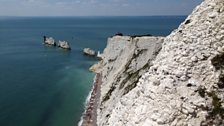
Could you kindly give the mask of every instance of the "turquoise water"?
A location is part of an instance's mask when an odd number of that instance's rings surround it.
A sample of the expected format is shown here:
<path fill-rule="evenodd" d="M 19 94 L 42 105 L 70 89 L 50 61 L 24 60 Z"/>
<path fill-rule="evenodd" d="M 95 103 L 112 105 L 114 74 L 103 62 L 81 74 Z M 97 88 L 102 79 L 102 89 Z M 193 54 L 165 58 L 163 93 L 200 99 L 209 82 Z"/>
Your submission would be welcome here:
<path fill-rule="evenodd" d="M 175 17 L 0 17 L 0 126 L 73 126 L 77 125 L 83 111 L 85 99 L 87 96 L 90 90 L 94 74 L 90 73 L 88 69 L 96 60 L 92 58 L 83 56 L 82 51 L 83 47 L 88 47 L 102 51 L 106 45 L 106 41 L 108 37 L 118 32 L 130 35 L 137 34 L 146 34 L 159 35 L 163 36 L 167 35 L 181 23 L 186 18 L 183 16 Z M 42 35 L 52 36 L 57 40 L 65 40 L 70 42 L 72 49 L 70 52 L 57 48 L 42 45 Z"/>

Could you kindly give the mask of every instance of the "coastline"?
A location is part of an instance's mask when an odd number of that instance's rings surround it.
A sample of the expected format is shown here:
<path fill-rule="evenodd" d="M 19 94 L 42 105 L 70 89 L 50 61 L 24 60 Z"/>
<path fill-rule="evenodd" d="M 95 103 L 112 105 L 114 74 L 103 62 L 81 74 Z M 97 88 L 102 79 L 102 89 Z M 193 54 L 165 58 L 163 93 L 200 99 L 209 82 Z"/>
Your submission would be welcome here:
<path fill-rule="evenodd" d="M 179 23 L 185 18 L 177 17 L 173 17 L 165 18 L 166 22 L 161 22 L 162 18 L 145 17 L 139 18 L 113 18 L 113 22 L 103 18 L 95 18 L 91 20 L 76 18 L 71 19 L 65 18 L 40 18 L 12 18 L 5 20 L 0 20 L 2 28 L 1 41 L 2 39 L 1 56 L 2 60 L 1 65 L 1 72 L 2 70 L 1 81 L 2 85 L 1 92 L 4 97 L 11 100 L 4 101 L 0 106 L 0 108 L 4 110 L 1 114 L 2 117 L 7 116 L 7 119 L 1 119 L 0 123 L 2 126 L 6 125 L 5 123 L 9 122 L 13 125 L 21 125 L 25 126 L 28 123 L 37 126 L 41 123 L 46 123 L 46 125 L 50 126 L 49 122 L 63 126 L 68 125 L 72 125 L 76 126 L 85 110 L 87 96 L 91 94 L 92 87 L 95 74 L 88 72 L 89 66 L 96 62 L 93 58 L 85 57 L 81 54 L 82 48 L 87 47 L 103 51 L 107 44 L 107 37 L 109 37 L 118 31 L 125 31 L 122 33 L 131 35 L 135 34 L 148 33 L 155 35 L 166 36 L 172 31 L 173 26 L 178 27 Z M 41 37 L 44 35 L 54 36 L 56 40 L 59 38 L 65 39 L 71 43 L 72 51 L 68 52 L 67 51 L 42 45 Z M 22 112 L 24 118 L 16 121 L 11 121 L 17 119 L 12 115 L 16 115 Z M 127 25 L 121 25 L 117 31 L 114 31 L 113 27 L 118 23 Z M 25 99 L 35 100 L 24 106 L 24 102 L 29 102 Z M 4 93 L 5 91 L 9 91 L 13 88 L 15 92 L 10 92 Z M 40 22 L 51 22 L 51 25 L 42 23 Z M 43 122 L 43 121 L 47 115 L 48 121 Z M 33 106 L 39 106 L 38 109 L 34 109 Z M 49 29 L 55 29 L 51 33 Z M 58 106 L 52 106 L 55 102 Z M 100 26 L 99 28 L 95 28 L 95 25 Z M 106 29 L 107 29 L 107 32 L 101 32 Z M 38 33 L 43 33 L 43 35 L 38 35 Z M 24 88 L 18 88 L 18 86 L 22 86 Z M 6 104 L 8 109 L 4 109 Z M 12 109 L 16 111 L 7 111 Z M 160 28 L 161 25 L 166 27 Z M 68 25 L 64 25 L 67 21 Z M 13 84 L 15 82 L 21 84 Z M 29 86 L 31 82 L 33 86 Z M 14 102 L 18 100 L 22 102 Z M 130 31 L 130 26 L 133 29 Z M 99 123 L 99 118 L 96 122 Z M 142 22 L 141 24 L 135 22 Z M 34 79 L 39 78 L 38 81 Z M 41 27 L 35 27 L 41 25 Z M 33 120 L 39 120 L 37 122 Z M 90 22 L 95 22 L 94 24 Z"/>
<path fill-rule="evenodd" d="M 96 73 L 95 77 L 94 78 L 93 86 L 89 96 L 88 95 L 87 100 L 85 110 L 82 117 L 81 116 L 81 120 L 78 125 L 81 126 L 97 126 L 97 109 L 98 103 L 100 96 L 100 87 L 102 82 L 100 81 L 102 81 L 102 77 L 101 73 Z"/>

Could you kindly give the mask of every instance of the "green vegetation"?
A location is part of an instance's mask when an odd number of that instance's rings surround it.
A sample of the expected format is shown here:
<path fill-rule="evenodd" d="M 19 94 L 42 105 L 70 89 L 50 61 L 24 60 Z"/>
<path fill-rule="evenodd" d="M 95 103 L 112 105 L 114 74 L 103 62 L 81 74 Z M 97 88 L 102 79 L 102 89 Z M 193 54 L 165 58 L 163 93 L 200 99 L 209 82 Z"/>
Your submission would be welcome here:
<path fill-rule="evenodd" d="M 108 101 L 112 93 L 115 89 L 115 86 L 114 85 L 110 87 L 110 89 L 104 97 L 102 101 L 102 103 L 107 101 L 107 99 Z"/>
<path fill-rule="evenodd" d="M 125 69 L 124 73 L 127 73 L 129 75 L 121 82 L 121 86 L 120 84 L 119 89 L 122 89 L 124 86 L 128 81 L 129 80 L 133 79 L 137 80 L 135 79 L 140 77 L 138 77 L 139 73 L 139 72 L 141 69 L 133 73 L 131 72 L 127 72 L 127 70 L 128 70 L 131 63 L 131 61 L 132 61 L 138 57 L 146 51 L 148 50 L 146 49 L 141 49 L 143 50 L 139 50 L 136 55 L 134 52 L 133 56 L 129 62 L 125 65 Z"/>
<path fill-rule="evenodd" d="M 153 36 L 150 34 L 145 34 L 141 35 L 130 35 L 132 39 L 136 38 L 137 37 L 142 37 Z"/>
<path fill-rule="evenodd" d="M 223 103 L 221 101 L 219 97 L 218 99 L 218 97 L 215 92 L 216 91 L 212 91 L 207 93 L 209 97 L 213 98 L 212 99 L 212 102 L 213 108 L 211 112 L 209 113 L 212 118 L 213 116 L 213 118 L 217 116 L 218 114 L 223 120 L 224 118 L 224 109 L 221 104 Z"/>
<path fill-rule="evenodd" d="M 224 53 L 222 53 L 220 54 L 215 56 L 211 61 L 212 65 L 214 66 L 216 70 L 221 70 L 221 73 L 219 77 L 219 82 L 217 84 L 219 88 L 223 89 L 224 87 L 224 72 L 223 74 L 224 66 Z"/>
<path fill-rule="evenodd" d="M 224 108 L 222 106 L 222 102 L 220 98 L 218 98 L 218 96 L 215 91 L 207 92 L 206 89 L 201 87 L 202 88 L 200 88 L 197 90 L 200 96 L 204 98 L 206 95 L 206 93 L 208 97 L 212 98 L 212 108 L 209 109 L 206 105 L 206 107 L 202 106 L 204 107 L 200 107 L 204 110 L 207 110 L 209 114 L 207 118 L 208 119 L 214 121 L 215 118 L 220 117 L 223 119 L 224 119 Z"/>
<path fill-rule="evenodd" d="M 201 87 L 197 90 L 199 94 L 199 95 L 204 98 L 206 93 L 206 89 Z"/>
<path fill-rule="evenodd" d="M 211 60 L 212 64 L 216 69 L 217 70 L 223 69 L 224 67 L 224 53 L 223 53 L 219 55 L 217 55 Z"/>
<path fill-rule="evenodd" d="M 126 94 L 137 86 L 137 83 L 141 76 L 140 74 L 139 74 L 141 70 L 144 70 L 150 67 L 150 66 L 148 63 L 146 64 L 140 69 L 134 73 L 130 74 L 129 75 L 130 78 L 134 78 L 136 80 L 134 82 L 130 84 L 125 87 L 123 95 L 125 95 Z"/>

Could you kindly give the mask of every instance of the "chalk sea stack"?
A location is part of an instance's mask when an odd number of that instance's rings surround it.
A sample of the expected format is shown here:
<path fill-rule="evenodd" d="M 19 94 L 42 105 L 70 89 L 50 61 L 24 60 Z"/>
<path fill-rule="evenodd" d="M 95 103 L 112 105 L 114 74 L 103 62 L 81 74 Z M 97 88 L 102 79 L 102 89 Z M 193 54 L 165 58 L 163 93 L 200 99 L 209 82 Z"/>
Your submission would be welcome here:
<path fill-rule="evenodd" d="M 55 46 L 56 46 L 56 41 L 52 38 L 54 37 L 48 37 L 44 36 L 43 39 L 44 37 L 44 44 Z"/>
<path fill-rule="evenodd" d="M 83 51 L 84 55 L 91 56 L 96 56 L 96 52 L 93 50 L 89 48 L 84 48 Z"/>
<path fill-rule="evenodd" d="M 64 41 L 60 41 L 59 39 L 58 46 L 59 47 L 63 49 L 70 50 L 71 50 L 71 48 L 68 42 Z"/>

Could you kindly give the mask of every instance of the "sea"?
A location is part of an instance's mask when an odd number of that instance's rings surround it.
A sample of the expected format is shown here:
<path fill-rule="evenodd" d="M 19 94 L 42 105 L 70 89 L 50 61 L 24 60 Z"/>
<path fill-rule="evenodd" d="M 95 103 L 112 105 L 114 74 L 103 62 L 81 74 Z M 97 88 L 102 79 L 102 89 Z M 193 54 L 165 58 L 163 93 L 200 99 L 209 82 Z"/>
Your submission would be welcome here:
<path fill-rule="evenodd" d="M 172 30 L 176 29 L 180 23 L 184 21 L 187 16 L 152 16 L 130 17 L 106 17 L 101 16 L 97 17 L 0 17 L 0 126 L 77 126 L 78 123 L 84 111 L 85 101 L 92 86 L 94 74 L 88 71 L 90 66 L 97 62 L 96 58 L 84 56 L 82 50 L 87 47 L 91 48 L 97 51 L 103 51 L 107 44 L 107 38 L 119 32 L 125 35 L 133 35 L 150 34 L 156 36 L 165 36 L 170 34 Z M 43 36 L 47 36 L 52 37 L 56 40 L 64 40 L 70 43 L 72 50 L 68 51 L 55 47 L 43 45 Z"/>

